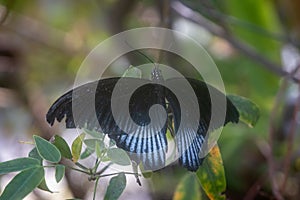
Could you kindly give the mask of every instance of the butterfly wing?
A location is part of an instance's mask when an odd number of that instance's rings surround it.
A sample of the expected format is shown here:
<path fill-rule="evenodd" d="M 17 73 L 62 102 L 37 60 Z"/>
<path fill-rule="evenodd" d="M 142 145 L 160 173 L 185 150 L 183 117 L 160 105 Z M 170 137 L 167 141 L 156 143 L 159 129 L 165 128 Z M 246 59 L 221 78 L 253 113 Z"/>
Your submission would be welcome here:
<path fill-rule="evenodd" d="M 122 78 L 122 87 L 117 89 L 118 96 L 114 96 L 114 108 L 117 112 L 113 116 L 112 103 L 113 91 L 120 78 L 109 78 L 85 84 L 68 92 L 60 97 L 50 108 L 46 116 L 47 120 L 50 125 L 54 124 L 55 119 L 60 122 L 66 116 L 66 128 L 85 127 L 91 129 L 95 129 L 109 135 L 108 136 L 115 141 L 117 146 L 127 151 L 132 160 L 138 163 L 142 162 L 145 169 L 154 170 L 163 167 L 165 163 L 165 154 L 167 150 L 166 132 L 167 126 L 166 121 L 161 127 L 155 126 L 147 126 L 150 122 L 149 110 L 152 105 L 159 104 L 165 108 L 165 100 L 163 94 L 163 89 L 160 85 L 152 84 L 149 80 L 130 78 Z M 154 111 L 152 118 L 161 121 L 165 121 L 164 116 L 159 112 Z M 130 98 L 129 107 L 130 119 L 123 116 L 129 106 L 123 103 L 125 98 Z M 131 119 L 139 126 L 131 132 L 127 132 L 119 127 L 129 128 L 133 125 Z M 130 96 L 130 86 L 143 85 Z"/>
<path fill-rule="evenodd" d="M 197 104 L 199 108 L 200 117 L 198 123 L 198 127 L 196 130 L 191 127 L 192 123 L 188 123 L 193 120 L 194 115 L 190 113 L 190 109 L 184 110 L 180 110 L 180 104 L 175 94 L 169 90 L 166 90 L 166 97 L 172 110 L 174 117 L 175 139 L 179 155 L 179 163 L 186 168 L 191 171 L 196 171 L 201 164 L 204 158 L 199 156 L 204 147 L 205 141 L 205 137 L 208 132 L 227 124 L 229 122 L 233 122 L 237 123 L 239 118 L 239 113 L 235 107 L 228 98 L 225 97 L 225 95 L 215 88 L 204 83 L 204 82 L 194 79 L 189 78 L 185 79 L 177 78 L 167 80 L 167 85 L 174 85 L 178 86 L 179 95 L 186 96 L 188 95 L 186 89 L 182 87 L 184 81 L 188 81 L 193 90 L 196 97 L 197 102 L 194 103 L 195 99 L 189 99 L 184 103 L 191 106 Z M 214 99 L 214 106 L 223 106 L 218 104 L 218 100 L 222 98 L 226 98 L 226 111 L 225 122 L 223 119 L 223 123 L 216 123 L 211 127 L 209 127 L 212 115 L 211 110 L 211 95 Z M 183 124 L 183 129 L 178 130 L 183 116 L 186 116 L 188 120 Z"/>
<path fill-rule="evenodd" d="M 96 106 L 97 114 L 99 118 L 99 121 L 103 121 L 103 119 L 107 118 L 106 113 L 106 107 L 109 105 L 112 91 L 119 78 L 112 78 L 99 81 L 92 82 L 85 84 L 67 92 L 56 100 L 47 112 L 46 117 L 47 122 L 52 126 L 56 120 L 60 122 L 66 117 L 66 128 L 86 127 L 89 129 L 95 129 L 101 131 L 98 121 L 95 123 L 95 107 L 89 106 L 94 104 Z M 76 112 L 77 113 L 73 113 L 73 108 L 76 108 Z M 95 101 L 95 97 L 98 97 L 96 103 Z M 75 117 L 76 119 L 76 126 L 75 123 Z M 76 114 L 76 118 L 74 115 Z"/>

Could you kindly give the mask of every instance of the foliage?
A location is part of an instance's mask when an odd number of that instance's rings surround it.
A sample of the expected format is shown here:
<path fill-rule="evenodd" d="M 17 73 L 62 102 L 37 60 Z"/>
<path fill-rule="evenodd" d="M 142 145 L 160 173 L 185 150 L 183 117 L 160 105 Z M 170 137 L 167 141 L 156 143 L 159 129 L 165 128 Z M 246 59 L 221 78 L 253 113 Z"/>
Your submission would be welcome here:
<path fill-rule="evenodd" d="M 92 49 L 97 44 L 118 31 L 131 27 L 161 25 L 162 21 L 156 22 L 160 17 L 167 16 L 167 20 L 171 24 L 176 24 L 179 17 L 175 15 L 169 16 L 159 11 L 173 9 L 163 9 L 159 2 L 149 1 L 138 2 L 130 8 L 120 6 L 122 1 L 101 1 L 101 6 L 93 1 L 81 2 L 61 1 L 56 4 L 46 1 L 36 4 L 23 1 L 15 1 L 7 0 L 0 2 L 12 10 L 3 27 L 3 34 L 8 33 L 14 46 L 21 49 L 21 54 L 25 59 L 25 63 L 21 58 L 22 70 L 21 76 L 26 74 L 26 78 L 22 77 L 11 83 L 18 84 L 20 88 L 16 91 L 17 101 L 23 101 L 29 111 L 44 110 L 30 108 L 31 100 L 36 98 L 33 94 L 38 94 L 38 102 L 42 105 L 48 105 L 56 97 L 72 85 L 75 74 L 86 54 L 86 50 Z M 248 116 L 242 111 L 240 120 L 256 128 L 250 129 L 245 126 L 230 126 L 225 127 L 218 142 L 226 171 L 227 193 L 230 199 L 242 199 L 254 183 L 259 185 L 263 195 L 272 198 L 270 180 L 266 179 L 268 166 L 263 149 L 256 141 L 260 141 L 267 146 L 271 111 L 281 78 L 277 76 L 271 71 L 264 69 L 255 57 L 249 57 L 242 55 L 240 50 L 233 50 L 226 40 L 210 35 L 201 40 L 202 36 L 208 34 L 201 29 L 191 29 L 199 25 L 185 22 L 185 26 L 178 29 L 196 35 L 195 39 L 200 39 L 218 66 L 228 92 L 244 96 L 254 101 L 260 109 L 260 115 L 255 114 Z M 299 22 L 299 17 L 292 21 L 288 21 L 289 14 L 295 17 L 299 15 L 284 9 L 294 8 L 298 11 L 297 6 L 284 6 L 285 2 L 292 4 L 292 1 L 272 1 L 248 0 L 241 2 L 237 0 L 231 0 L 195 1 L 189 0 L 189 6 L 196 12 L 207 18 L 212 22 L 226 28 L 227 34 L 247 44 L 274 63 L 280 65 L 280 52 L 282 47 L 286 42 L 293 43 L 295 34 L 291 29 L 284 24 L 279 24 L 279 20 L 285 20 L 290 25 Z M 279 183 L 283 174 L 288 178 L 288 182 L 291 186 L 287 192 L 299 195 L 298 185 L 299 175 L 299 155 L 297 151 L 293 152 L 289 169 L 290 174 L 286 175 L 281 168 L 284 164 L 288 146 L 295 147 L 299 146 L 299 139 L 294 139 L 294 146 L 286 142 L 291 135 L 280 130 L 274 134 L 274 155 L 278 170 L 274 175 Z M 102 146 L 102 139 L 92 141 L 86 141 L 88 148 L 82 149 L 80 156 L 74 157 L 78 162 L 94 154 L 104 162 L 111 161 L 107 154 L 107 148 Z M 0 167 L 4 174 L 19 170 L 20 172 L 43 165 L 45 155 L 41 156 L 36 147 L 29 152 L 29 157 L 39 161 L 37 166 L 36 161 L 28 160 L 21 165 L 12 164 L 12 169 Z M 60 152 L 62 158 L 72 160 L 71 147 L 60 136 L 56 135 L 53 143 Z M 43 124 L 22 126 L 22 121 L 29 121 L 38 117 L 27 116 L 30 120 L 17 116 L 10 123 L 22 128 L 23 133 L 31 134 L 32 129 L 43 127 Z M 120 75 L 132 60 L 125 60 L 125 66 L 118 66 L 113 62 L 111 68 L 107 70 L 106 75 Z M 272 109 L 283 112 L 277 112 L 275 125 L 283 128 L 291 125 L 291 121 L 281 122 L 277 115 L 284 119 L 284 108 L 282 105 Z M 86 135 L 96 134 L 92 138 L 98 139 L 99 133 L 84 129 Z M 173 66 L 187 71 L 186 67 L 175 62 L 171 62 Z M 258 110 L 249 104 L 245 104 L 249 113 Z M 10 107 L 3 108 L 1 103 L 1 118 L 4 110 L 8 110 L 9 114 L 13 113 Z M 119 22 L 115 14 L 124 14 L 120 19 L 119 29 L 115 29 Z M 136 71 L 125 76 L 138 76 L 140 72 Z M 283 96 L 281 100 L 289 104 L 289 97 Z M 158 185 L 163 180 L 163 176 L 152 185 Z M 113 8 L 119 8 L 116 12 L 110 12 Z M 166 172 L 165 179 L 171 179 Z M 50 163 L 56 167 L 60 163 Z M 1 135 L 7 131 L 0 130 Z M 256 123 L 258 115 L 261 119 Z M 58 172 L 63 173 L 59 166 Z M 166 188 L 167 183 L 160 188 Z M 42 181 L 38 188 L 42 188 Z M 10 127 L 6 130 L 15 130 Z M 237 100 L 243 102 L 243 98 Z M 290 93 L 287 88 L 286 94 Z"/>
<path fill-rule="evenodd" d="M 89 180 L 93 181 L 96 180 L 94 194 L 94 199 L 96 195 L 96 188 L 99 180 L 103 175 L 103 173 L 111 163 L 115 163 L 119 165 L 130 165 L 131 161 L 125 151 L 119 148 L 115 148 L 111 141 L 108 145 L 104 143 L 104 134 L 94 131 L 84 129 L 85 132 L 76 137 L 72 143 L 71 150 L 66 141 L 61 136 L 55 135 L 52 143 L 36 135 L 33 136 L 35 146 L 30 152 L 27 158 L 20 158 L 0 163 L 0 174 L 5 174 L 20 171 L 11 181 L 6 187 L 0 197 L 0 199 L 22 199 L 36 188 L 46 191 L 51 192 L 46 184 L 44 174 L 44 168 L 50 167 L 55 169 L 55 178 L 57 182 L 60 182 L 64 176 L 66 167 L 80 172 L 89 175 Z M 222 193 L 226 190 L 226 182 L 222 160 L 218 146 L 215 146 L 211 151 L 204 161 L 201 168 L 196 173 L 204 191 L 209 198 L 214 199 L 226 199 Z M 174 195 L 174 199 L 178 200 L 191 199 L 189 198 L 199 199 L 201 193 L 194 175 L 187 175 L 178 186 Z M 117 173 L 119 174 L 111 179 L 105 195 L 104 199 L 108 200 L 113 199 L 118 199 L 126 185 L 126 177 L 124 172 Z M 235 96 L 233 100 L 239 104 L 239 112 L 245 114 L 252 125 L 255 121 L 250 121 L 258 116 L 258 110 L 249 110 L 244 98 Z M 94 168 L 88 168 L 78 162 L 87 151 L 82 152 L 83 142 L 90 153 L 82 158 L 90 157 L 94 152 L 97 157 Z M 64 165 L 60 163 L 62 157 L 66 159 L 72 160 L 76 167 L 72 166 Z M 98 170 L 100 162 L 110 162 L 102 169 Z M 86 135 L 93 136 L 97 136 L 97 139 L 85 139 Z M 191 187 L 193 189 L 191 194 Z M 240 105 L 245 104 L 245 106 Z"/>
<path fill-rule="evenodd" d="M 0 163 L 0 174 L 5 174 L 13 172 L 21 172 L 15 176 L 5 188 L 0 197 L 1 200 L 9 200 L 7 199 L 15 200 L 22 199 L 36 188 L 46 191 L 51 192 L 46 184 L 44 170 L 46 168 L 55 168 L 55 181 L 60 182 L 64 176 L 65 172 L 65 167 L 88 175 L 90 180 L 97 180 L 96 183 L 102 177 L 105 170 L 112 162 L 121 165 L 128 165 L 129 163 L 116 158 L 112 153 L 117 153 L 117 155 L 123 155 L 127 154 L 120 149 L 117 149 L 110 145 L 106 146 L 103 144 L 103 150 L 96 154 L 98 156 L 94 167 L 90 169 L 84 166 L 78 162 L 81 153 L 82 143 L 90 140 L 84 140 L 84 136 L 89 133 L 93 135 L 95 134 L 102 135 L 94 131 L 90 131 L 87 133 L 83 133 L 74 140 L 72 144 L 72 156 L 68 154 L 70 148 L 63 138 L 59 136 L 54 136 L 53 144 L 37 135 L 32 136 L 35 142 L 35 146 L 30 152 L 28 157 L 20 158 Z M 118 199 L 126 185 L 126 177 L 124 172 L 121 172 L 111 179 L 104 199 Z M 72 160 L 76 167 L 62 164 L 60 163 L 62 156 L 66 159 Z M 106 157 L 106 162 L 110 161 L 107 166 L 99 170 L 98 168 L 104 157 Z M 87 146 L 87 148 L 95 148 L 94 145 Z M 116 174 L 105 174 L 105 176 L 112 176 Z M 105 156 L 107 152 L 111 152 L 110 155 Z M 93 191 L 96 195 L 96 190 Z M 97 184 L 95 184 L 96 189 Z"/>

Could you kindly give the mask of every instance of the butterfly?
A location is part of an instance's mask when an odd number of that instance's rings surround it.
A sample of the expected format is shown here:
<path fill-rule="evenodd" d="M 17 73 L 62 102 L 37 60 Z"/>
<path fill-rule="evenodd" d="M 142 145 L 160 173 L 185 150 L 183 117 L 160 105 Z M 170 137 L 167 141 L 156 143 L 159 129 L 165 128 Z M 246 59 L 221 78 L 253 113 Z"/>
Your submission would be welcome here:
<path fill-rule="evenodd" d="M 46 115 L 47 122 L 52 126 L 56 120 L 60 123 L 64 117 L 67 128 L 85 127 L 89 129 L 94 129 L 108 135 L 109 138 L 115 141 L 116 145 L 127 152 L 130 158 L 138 164 L 141 162 L 145 170 L 156 170 L 166 165 L 166 154 L 168 150 L 168 143 L 166 134 L 169 124 L 173 125 L 174 129 L 173 134 L 178 154 L 178 158 L 179 164 L 191 171 L 196 171 L 201 165 L 204 158 L 200 156 L 206 141 L 205 136 L 212 130 L 224 126 L 229 122 L 236 123 L 239 121 L 239 114 L 236 108 L 226 95 L 214 87 L 202 81 L 191 78 L 172 78 L 164 80 L 162 76 L 161 71 L 155 68 L 152 72 L 152 76 L 151 80 L 138 78 L 122 77 L 117 77 L 102 79 L 92 82 L 87 83 L 71 90 L 59 97 L 53 104 Z M 225 113 L 224 120 L 219 120 L 210 127 L 210 123 L 212 119 L 212 106 L 216 106 L 217 113 L 220 106 L 225 106 Z M 189 93 L 183 85 L 188 83 L 194 96 L 189 96 Z M 160 109 L 151 109 L 153 105 L 158 105 Z M 133 86 L 137 86 L 133 92 L 129 88 Z M 220 99 L 225 99 L 225 104 L 223 105 Z M 182 104 L 179 96 L 185 99 Z M 175 92 L 169 88 L 176 88 Z M 214 105 L 212 105 L 212 98 L 214 98 Z M 129 110 L 126 116 L 126 107 Z M 129 99 L 126 103 L 123 99 Z M 73 108 L 77 108 L 75 114 Z M 195 115 L 199 111 L 199 116 Z"/>

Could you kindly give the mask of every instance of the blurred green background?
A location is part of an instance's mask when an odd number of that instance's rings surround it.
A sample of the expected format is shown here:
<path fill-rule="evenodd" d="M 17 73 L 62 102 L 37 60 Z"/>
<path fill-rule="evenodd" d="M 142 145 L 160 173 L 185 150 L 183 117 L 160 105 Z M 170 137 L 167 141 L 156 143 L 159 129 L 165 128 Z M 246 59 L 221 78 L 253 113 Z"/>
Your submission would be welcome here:
<path fill-rule="evenodd" d="M 300 195 L 300 179 L 299 134 L 297 112 L 298 92 L 297 85 L 289 81 L 283 81 L 283 77 L 266 68 L 255 58 L 251 58 L 232 46 L 226 39 L 214 35 L 191 20 L 182 18 L 172 7 L 174 1 L 128 0 L 80 0 L 76 1 L 66 0 L 34 0 L 30 1 L 2 0 L 0 4 L 0 138 L 0 162 L 25 155 L 31 147 L 21 141 L 30 141 L 31 134 L 38 134 L 49 140 L 53 134 L 58 134 L 64 130 L 62 125 L 51 129 L 45 121 L 45 114 L 53 101 L 59 96 L 72 87 L 77 71 L 86 56 L 97 44 L 115 34 L 128 29 L 147 26 L 158 26 L 170 28 L 187 34 L 202 44 L 215 61 L 224 81 L 227 93 L 232 93 L 249 98 L 258 105 L 261 111 L 261 116 L 257 125 L 253 129 L 243 124 L 229 125 L 224 128 L 219 143 L 224 164 L 227 182 L 226 194 L 229 199 L 273 199 L 272 181 L 280 185 L 286 182 L 285 190 L 279 192 L 287 199 L 298 199 Z M 285 46 L 290 43 L 296 51 L 299 47 L 300 21 L 299 11 L 300 3 L 290 0 L 226 0 L 202 0 L 194 1 L 181 1 L 207 20 L 225 29 L 228 35 L 249 46 L 261 56 L 285 70 L 281 55 Z M 144 191 L 148 199 L 171 199 L 178 182 L 186 171 L 174 165 L 154 174 L 143 187 L 149 187 Z M 143 57 L 136 54 L 131 57 L 125 57 L 107 72 L 112 75 L 121 75 L 129 64 L 135 65 L 147 62 Z M 66 196 L 57 198 L 70 198 L 74 196 L 87 199 L 89 189 L 82 185 L 80 187 L 72 186 L 72 181 L 67 180 L 63 190 Z M 273 135 L 273 151 L 275 169 L 271 175 L 266 155 L 269 147 L 270 131 Z M 51 195 L 46 196 L 37 192 L 27 199 L 52 199 Z M 7 182 L 4 178 L 0 177 L 0 192 Z M 155 59 L 155 52 L 143 51 Z M 131 190 L 132 198 L 138 190 Z M 298 55 L 291 54 L 289 61 Z M 275 121 L 270 125 L 271 115 Z M 278 96 L 279 87 L 283 93 Z M 291 162 L 284 160 L 290 156 Z M 190 73 L 182 66 L 181 70 Z M 284 82 L 287 87 L 281 87 Z M 279 100 L 275 103 L 276 95 Z M 291 151 L 286 150 L 290 145 Z M 126 195 L 121 198 L 127 199 Z"/>

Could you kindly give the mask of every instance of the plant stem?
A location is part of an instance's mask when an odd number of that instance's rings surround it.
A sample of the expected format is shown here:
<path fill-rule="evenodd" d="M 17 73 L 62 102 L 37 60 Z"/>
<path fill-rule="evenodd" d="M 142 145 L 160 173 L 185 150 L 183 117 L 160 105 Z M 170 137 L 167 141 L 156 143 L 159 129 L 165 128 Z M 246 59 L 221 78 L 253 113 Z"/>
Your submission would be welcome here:
<path fill-rule="evenodd" d="M 113 164 L 111 161 L 110 163 L 108 163 L 105 167 L 95 174 L 96 175 L 101 175 L 109 166 Z"/>
<path fill-rule="evenodd" d="M 94 168 L 93 169 L 93 173 L 96 173 L 100 163 L 102 162 L 97 158 L 95 164 Z"/>
<path fill-rule="evenodd" d="M 72 166 L 65 166 L 71 169 L 85 174 L 90 175 L 91 175 L 89 172 L 79 169 L 71 167 Z"/>
<path fill-rule="evenodd" d="M 96 176 L 97 178 L 100 177 L 98 178 L 103 177 L 104 177 L 116 175 L 120 174 L 122 172 L 118 172 L 114 173 L 101 175 Z M 142 175 L 131 172 L 124 172 L 124 174 L 134 175 L 137 176 L 135 175 L 140 176 Z"/>
<path fill-rule="evenodd" d="M 96 180 L 94 188 L 93 200 L 96 200 L 96 193 L 98 182 L 100 178 L 101 177 L 97 177 Z"/>
<path fill-rule="evenodd" d="M 81 164 L 77 162 L 74 164 L 82 169 L 87 170 L 88 170 L 90 169 Z"/>

